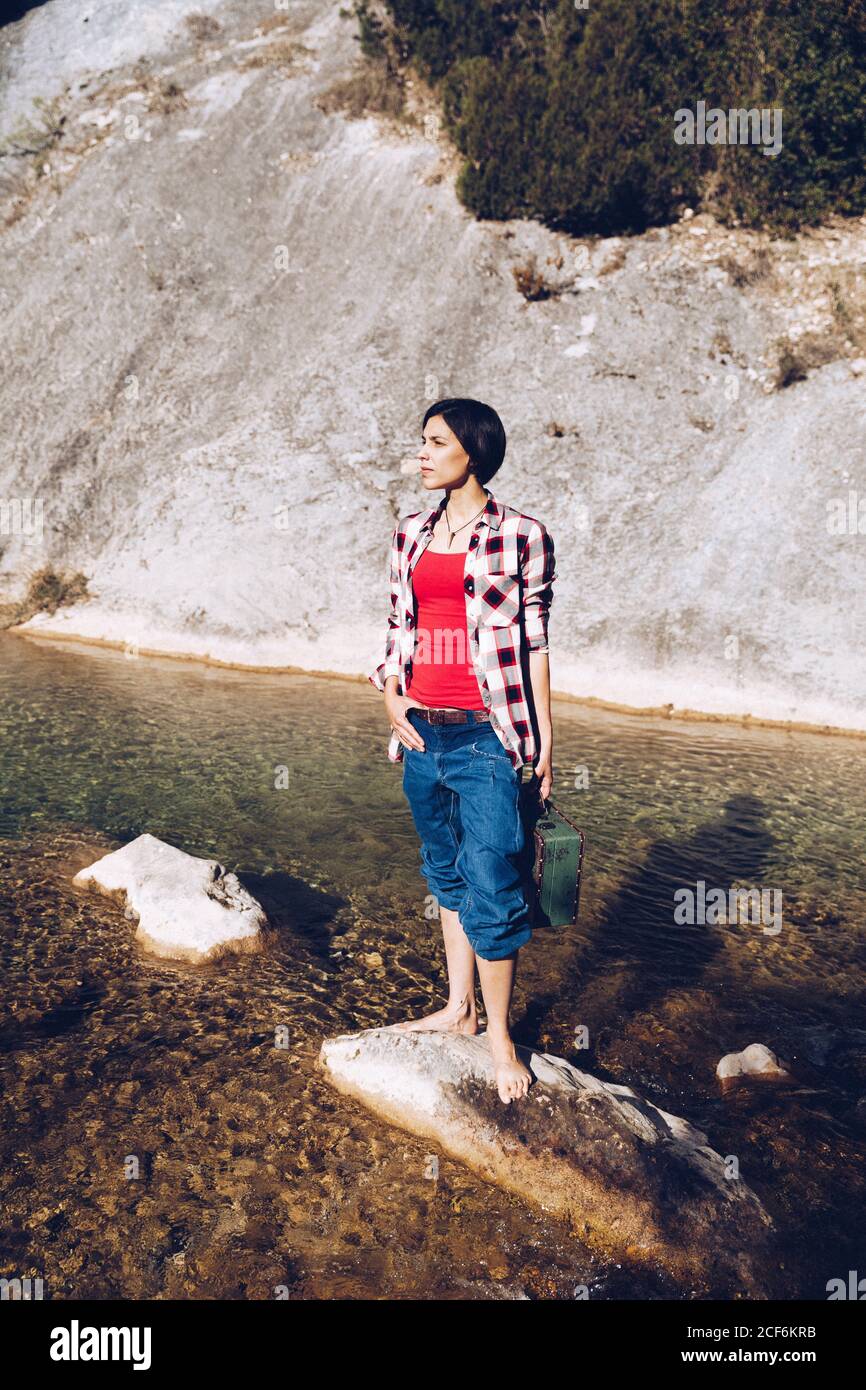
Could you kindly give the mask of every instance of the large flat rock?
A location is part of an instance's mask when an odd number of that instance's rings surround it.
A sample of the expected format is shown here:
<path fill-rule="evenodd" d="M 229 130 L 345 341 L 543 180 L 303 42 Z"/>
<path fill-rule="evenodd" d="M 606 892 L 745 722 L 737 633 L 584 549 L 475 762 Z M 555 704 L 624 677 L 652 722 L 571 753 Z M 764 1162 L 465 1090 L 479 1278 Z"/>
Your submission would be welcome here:
<path fill-rule="evenodd" d="M 261 949 L 261 929 L 267 924 L 266 914 L 258 902 L 244 889 L 234 873 L 227 873 L 218 862 L 192 856 L 150 834 L 143 834 L 118 850 L 110 853 L 74 875 L 73 884 L 95 889 L 124 902 L 129 916 L 138 918 L 136 937 L 144 948 L 157 955 L 199 962 L 214 959 L 225 952 L 247 952 Z"/>
<path fill-rule="evenodd" d="M 605 1082 L 555 1056 L 517 1048 L 535 1078 L 525 1099 L 506 1105 L 499 1100 L 485 1036 L 375 1029 L 324 1040 L 318 1061 L 339 1091 L 358 1099 L 383 1119 L 430 1140 L 485 1178 L 569 1220 L 586 1243 L 604 1252 L 645 1266 L 662 1267 L 700 1291 L 728 1297 L 770 1297 L 774 1263 L 772 1255 L 773 1223 L 763 1204 L 742 1178 L 728 1178 L 724 1158 L 709 1145 L 707 1136 L 684 1119 L 661 1110 L 628 1087 Z"/>

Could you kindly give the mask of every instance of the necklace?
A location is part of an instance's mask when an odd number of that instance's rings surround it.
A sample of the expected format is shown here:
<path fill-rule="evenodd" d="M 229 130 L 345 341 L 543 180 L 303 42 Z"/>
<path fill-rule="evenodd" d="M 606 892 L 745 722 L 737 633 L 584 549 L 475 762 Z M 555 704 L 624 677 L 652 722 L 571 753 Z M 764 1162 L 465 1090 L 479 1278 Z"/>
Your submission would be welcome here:
<path fill-rule="evenodd" d="M 452 530 L 450 526 L 450 521 L 448 516 L 447 503 L 444 512 L 449 535 L 448 546 L 449 551 L 453 536 L 477 519 L 486 508 L 488 502 L 485 502 L 484 506 L 471 518 L 460 526 Z"/>

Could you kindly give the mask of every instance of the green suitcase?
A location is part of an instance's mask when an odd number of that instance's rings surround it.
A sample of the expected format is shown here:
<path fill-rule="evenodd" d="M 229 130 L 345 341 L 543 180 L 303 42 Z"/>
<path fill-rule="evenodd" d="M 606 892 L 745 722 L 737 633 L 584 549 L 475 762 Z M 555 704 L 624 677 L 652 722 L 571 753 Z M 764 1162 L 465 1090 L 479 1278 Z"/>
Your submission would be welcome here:
<path fill-rule="evenodd" d="M 538 791 L 538 779 L 529 764 L 529 774 L 521 777 L 521 813 L 527 835 L 522 866 L 525 891 L 530 908 L 533 927 L 557 927 L 574 925 L 577 921 L 585 834 L 549 800 L 543 802 Z"/>

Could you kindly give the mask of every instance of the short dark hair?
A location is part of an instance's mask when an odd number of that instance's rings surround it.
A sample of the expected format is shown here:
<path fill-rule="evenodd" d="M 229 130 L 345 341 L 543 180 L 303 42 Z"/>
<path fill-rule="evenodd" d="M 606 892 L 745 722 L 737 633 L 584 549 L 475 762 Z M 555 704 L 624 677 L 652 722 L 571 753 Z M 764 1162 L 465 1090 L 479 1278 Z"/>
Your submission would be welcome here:
<path fill-rule="evenodd" d="M 477 400 L 465 398 L 448 398 L 437 402 L 427 409 L 422 422 L 422 431 L 431 417 L 441 415 L 468 455 L 480 484 L 484 485 L 491 479 L 501 466 L 506 451 L 506 434 L 500 417 L 493 408 Z"/>

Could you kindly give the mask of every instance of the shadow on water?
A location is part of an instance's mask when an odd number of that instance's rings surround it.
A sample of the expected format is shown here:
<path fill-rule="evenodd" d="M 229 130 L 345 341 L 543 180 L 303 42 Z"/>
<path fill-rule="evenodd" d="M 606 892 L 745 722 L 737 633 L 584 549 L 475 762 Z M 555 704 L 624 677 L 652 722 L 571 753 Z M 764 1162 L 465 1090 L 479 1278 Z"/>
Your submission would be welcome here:
<path fill-rule="evenodd" d="M 580 960 L 580 977 L 586 986 L 614 962 L 624 964 L 629 972 L 618 997 L 618 1005 L 625 1014 L 650 1010 L 661 1003 L 669 991 L 699 984 L 722 947 L 720 937 L 700 923 L 689 926 L 675 924 L 675 893 L 683 889 L 696 890 L 699 883 L 722 889 L 726 896 L 734 885 L 761 884 L 774 847 L 774 839 L 764 824 L 765 808 L 761 799 L 753 795 L 735 795 L 725 803 L 723 816 L 699 826 L 688 839 L 678 842 L 662 840 L 652 844 L 643 862 L 629 873 L 593 928 L 592 945 Z"/>
<path fill-rule="evenodd" d="M 85 975 L 79 985 L 70 991 L 64 998 L 26 1025 L 17 1024 L 13 1021 L 0 1028 L 0 1052 L 36 1045 L 42 1039 L 60 1038 L 82 1027 L 91 1013 L 106 995 L 107 989 L 104 981 Z"/>
<path fill-rule="evenodd" d="M 743 1160 L 748 1179 L 774 1218 L 779 1265 L 801 1296 L 822 1297 L 827 1273 L 835 1277 L 858 1260 L 864 1228 L 861 1217 L 848 1225 L 838 1204 L 838 1190 L 862 1191 L 866 1031 L 856 980 L 863 977 L 863 945 L 858 931 L 830 904 L 793 895 L 764 937 L 767 918 L 739 917 L 728 908 L 730 889 L 763 888 L 781 894 L 777 855 L 780 843 L 767 824 L 769 809 L 763 797 L 745 792 L 729 797 L 717 818 L 702 822 L 687 838 L 656 838 L 597 905 L 590 921 L 559 944 L 557 988 L 537 988 L 534 976 L 517 1034 L 530 1046 L 545 1029 L 560 1040 L 552 1049 L 604 1079 L 635 1085 L 664 1108 L 670 1106 L 710 1133 L 713 1148 Z M 767 1042 L 789 1069 L 785 1078 L 753 1078 L 723 1092 L 714 1076 L 719 1056 L 753 1042 Z M 720 888 L 726 897 L 718 923 L 692 920 L 679 926 L 674 915 L 681 890 L 697 895 L 702 883 L 706 894 Z M 571 1050 L 563 1040 L 566 1029 L 587 1028 L 589 1046 Z M 804 963 L 823 946 L 825 956 L 803 990 Z M 800 1155 L 805 1145 L 810 1153 L 806 1183 Z M 818 1210 L 829 1222 L 816 1228 Z"/>
<path fill-rule="evenodd" d="M 762 885 L 776 842 L 765 823 L 766 807 L 761 797 L 740 793 L 727 799 L 720 816 L 701 825 L 683 840 L 659 839 L 650 845 L 640 863 L 626 871 L 614 892 L 604 900 L 593 920 L 588 942 L 578 937 L 562 967 L 568 970 L 577 999 L 592 1003 L 594 981 L 604 984 L 599 1023 L 657 1009 L 671 992 L 699 985 L 724 945 L 719 934 L 698 922 L 682 926 L 675 921 L 676 894 L 688 889 L 697 897 L 699 884 L 724 891 L 726 899 L 732 886 Z M 561 990 L 534 992 L 517 1025 L 518 1036 L 529 1045 L 534 1043 L 550 1008 L 561 998 Z"/>
<path fill-rule="evenodd" d="M 335 924 L 348 905 L 346 898 L 313 887 L 297 877 L 279 871 L 267 874 L 258 874 L 251 871 L 240 871 L 237 876 L 242 885 L 261 905 L 267 915 L 270 928 L 304 943 L 311 953 L 322 960 L 330 959 Z"/>

